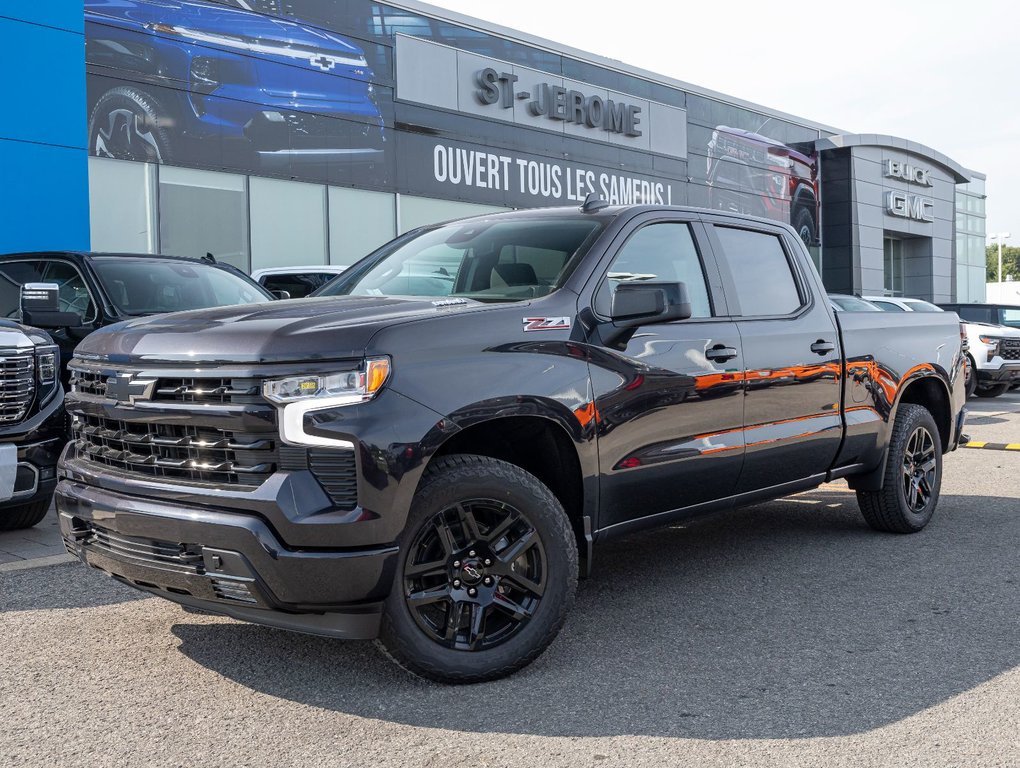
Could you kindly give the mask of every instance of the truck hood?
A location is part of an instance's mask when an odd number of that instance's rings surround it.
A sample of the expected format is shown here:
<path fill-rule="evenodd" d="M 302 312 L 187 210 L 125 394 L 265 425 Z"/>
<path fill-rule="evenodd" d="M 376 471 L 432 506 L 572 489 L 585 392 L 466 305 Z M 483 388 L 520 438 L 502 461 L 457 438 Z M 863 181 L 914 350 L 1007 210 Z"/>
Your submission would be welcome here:
<path fill-rule="evenodd" d="M 487 311 L 492 306 L 464 299 L 452 302 L 386 297 L 325 297 L 175 313 L 128 321 L 109 326 L 88 336 L 76 349 L 76 356 L 83 359 L 115 363 L 231 363 L 262 364 L 340 360 L 361 357 L 373 335 L 383 326 L 456 313 Z"/>
<path fill-rule="evenodd" d="M 12 320 L 0 319 L 0 350 L 29 350 L 37 346 L 53 344 L 52 338 L 44 331 L 23 325 Z"/>

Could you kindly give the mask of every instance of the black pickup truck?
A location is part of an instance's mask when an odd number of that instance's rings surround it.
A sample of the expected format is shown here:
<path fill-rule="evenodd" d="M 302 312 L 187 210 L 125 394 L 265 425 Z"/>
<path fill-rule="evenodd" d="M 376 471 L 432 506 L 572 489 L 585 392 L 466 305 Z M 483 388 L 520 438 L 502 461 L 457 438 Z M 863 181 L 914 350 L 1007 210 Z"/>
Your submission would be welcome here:
<path fill-rule="evenodd" d="M 66 441 L 65 418 L 63 407 L 64 391 L 60 384 L 60 352 L 51 337 L 44 331 L 0 318 L 0 531 L 27 528 L 40 523 L 47 513 L 56 483 L 56 468 L 59 455 Z"/>
<path fill-rule="evenodd" d="M 57 503 L 67 548 L 90 566 L 190 609 L 335 638 L 379 638 L 392 658 L 419 675 L 446 682 L 477 682 L 508 674 L 533 661 L 556 636 L 572 603 L 578 576 L 589 572 L 594 545 L 616 535 L 797 492 L 843 477 L 856 489 L 865 521 L 879 531 L 914 533 L 929 523 L 938 501 L 944 454 L 956 448 L 964 421 L 964 371 L 959 324 L 954 315 L 833 312 L 797 232 L 785 225 L 733 214 L 679 208 L 613 207 L 592 199 L 582 207 L 494 215 L 415 230 L 378 250 L 308 299 L 135 320 L 91 334 L 77 349 L 68 401 L 74 436 L 61 460 Z"/>

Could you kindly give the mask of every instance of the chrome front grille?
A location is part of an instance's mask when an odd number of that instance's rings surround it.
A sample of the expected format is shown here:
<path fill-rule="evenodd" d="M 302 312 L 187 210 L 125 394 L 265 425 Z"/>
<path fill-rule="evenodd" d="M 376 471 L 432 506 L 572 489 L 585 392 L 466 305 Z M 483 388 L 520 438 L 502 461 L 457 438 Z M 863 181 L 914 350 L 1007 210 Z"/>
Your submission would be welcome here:
<path fill-rule="evenodd" d="M 153 399 L 158 402 L 178 402 L 208 404 L 241 404 L 262 402 L 260 395 L 260 381 L 256 379 L 160 378 L 157 383 Z"/>
<path fill-rule="evenodd" d="M 89 414 L 76 416 L 71 428 L 81 458 L 119 470 L 153 477 L 250 487 L 261 485 L 277 469 L 277 448 L 275 434 L 243 434 L 217 429 L 187 425 L 143 422 L 126 422 Z"/>
<path fill-rule="evenodd" d="M 97 371 L 93 370 L 70 368 L 70 383 L 72 392 L 101 397 L 106 397 L 107 391 L 107 376 Z"/>
<path fill-rule="evenodd" d="M 1005 360 L 1012 361 L 1016 361 L 1020 360 L 1020 340 L 1007 340 L 1000 343 L 1000 355 Z"/>
<path fill-rule="evenodd" d="M 0 351 L 0 423 L 9 423 L 18 422 L 24 419 L 35 397 L 35 359 L 33 354 L 5 355 Z"/>

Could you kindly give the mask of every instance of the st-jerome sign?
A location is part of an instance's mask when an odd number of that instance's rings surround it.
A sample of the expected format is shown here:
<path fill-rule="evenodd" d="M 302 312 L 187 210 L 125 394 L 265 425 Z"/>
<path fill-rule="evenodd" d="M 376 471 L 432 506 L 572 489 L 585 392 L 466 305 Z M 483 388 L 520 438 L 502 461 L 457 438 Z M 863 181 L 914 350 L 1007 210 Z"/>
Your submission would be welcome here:
<path fill-rule="evenodd" d="M 527 101 L 528 112 L 535 117 L 546 117 L 551 120 L 562 121 L 631 137 L 639 137 L 644 134 L 640 128 L 642 108 L 638 106 L 603 98 L 597 94 L 588 95 L 578 90 L 567 89 L 554 83 L 537 83 L 531 91 L 517 90 L 518 76 L 512 73 L 500 72 L 493 68 L 484 68 L 476 73 L 475 80 L 478 87 L 476 97 L 481 105 L 499 105 L 505 109 L 512 109 L 516 100 Z"/>

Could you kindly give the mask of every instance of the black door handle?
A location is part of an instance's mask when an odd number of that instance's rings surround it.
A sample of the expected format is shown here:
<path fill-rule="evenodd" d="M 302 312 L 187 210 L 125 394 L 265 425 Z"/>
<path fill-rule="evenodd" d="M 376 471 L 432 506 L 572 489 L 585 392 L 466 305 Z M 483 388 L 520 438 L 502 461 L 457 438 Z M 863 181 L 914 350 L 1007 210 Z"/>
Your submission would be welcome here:
<path fill-rule="evenodd" d="M 706 353 L 706 358 L 713 361 L 720 362 L 725 362 L 737 357 L 738 352 L 735 348 L 729 347 L 719 344 L 710 349 Z"/>
<path fill-rule="evenodd" d="M 820 355 L 824 355 L 832 352 L 836 349 L 834 344 L 823 340 L 819 340 L 810 346 L 811 351 Z"/>

